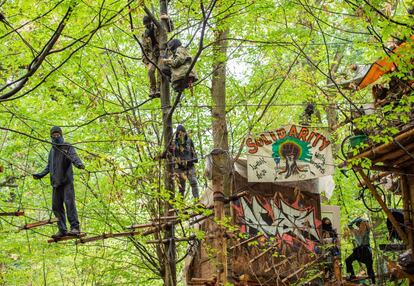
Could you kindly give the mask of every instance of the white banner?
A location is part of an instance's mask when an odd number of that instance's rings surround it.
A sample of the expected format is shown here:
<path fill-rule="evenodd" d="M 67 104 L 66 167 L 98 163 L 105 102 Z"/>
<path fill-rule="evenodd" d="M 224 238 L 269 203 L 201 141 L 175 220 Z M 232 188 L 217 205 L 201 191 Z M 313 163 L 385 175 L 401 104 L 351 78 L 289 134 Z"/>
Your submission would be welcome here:
<path fill-rule="evenodd" d="M 325 134 L 316 128 L 303 126 L 291 125 L 272 131 L 264 132 L 255 136 L 250 136 L 246 139 L 248 182 L 282 182 L 306 180 L 334 174 L 334 164 L 332 156 L 332 152 L 331 143 Z"/>

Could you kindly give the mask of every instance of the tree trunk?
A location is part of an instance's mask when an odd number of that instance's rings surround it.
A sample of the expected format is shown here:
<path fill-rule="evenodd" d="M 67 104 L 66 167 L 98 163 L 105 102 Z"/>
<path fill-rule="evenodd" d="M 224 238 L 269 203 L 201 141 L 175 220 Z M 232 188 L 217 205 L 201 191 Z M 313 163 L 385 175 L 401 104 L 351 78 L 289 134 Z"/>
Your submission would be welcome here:
<path fill-rule="evenodd" d="M 176 273 L 176 248 L 175 241 L 173 240 L 175 232 L 175 225 L 167 226 L 164 233 L 164 239 L 171 239 L 170 243 L 163 245 L 163 257 L 160 257 L 161 269 L 165 286 L 174 286 L 177 284 Z M 171 108 L 171 104 L 169 84 L 168 80 L 163 76 L 161 80 L 161 99 L 162 113 L 164 145 L 164 150 L 168 150 L 169 146 L 173 141 L 172 118 L 168 116 Z M 164 183 L 165 189 L 169 192 L 172 200 L 175 196 L 174 184 L 172 176 L 174 169 L 169 158 L 165 165 L 164 176 Z M 169 23 L 165 20 L 161 20 L 162 29 L 160 29 L 159 38 L 160 50 L 161 58 L 166 55 L 166 46 L 168 39 L 167 32 Z M 168 15 L 168 4 L 167 0 L 160 0 L 160 14 Z M 164 211 L 164 215 L 169 216 L 169 211 L 172 207 L 166 200 L 163 205 Z"/>
<path fill-rule="evenodd" d="M 225 285 L 227 282 L 228 271 L 227 250 L 227 240 L 225 236 L 226 228 L 220 224 L 225 217 L 229 215 L 229 208 L 225 209 L 224 198 L 231 195 L 230 187 L 231 161 L 229 156 L 228 137 L 228 133 L 226 121 L 226 71 L 227 49 L 227 41 L 228 29 L 220 30 L 219 28 L 215 33 L 215 43 L 213 47 L 214 54 L 212 86 L 211 92 L 213 105 L 212 110 L 212 124 L 214 149 L 212 153 L 213 165 L 213 173 L 212 188 L 214 192 L 214 202 L 215 220 L 219 222 L 216 232 L 215 247 L 217 251 L 217 263 L 215 271 L 218 281 L 218 285 Z"/>

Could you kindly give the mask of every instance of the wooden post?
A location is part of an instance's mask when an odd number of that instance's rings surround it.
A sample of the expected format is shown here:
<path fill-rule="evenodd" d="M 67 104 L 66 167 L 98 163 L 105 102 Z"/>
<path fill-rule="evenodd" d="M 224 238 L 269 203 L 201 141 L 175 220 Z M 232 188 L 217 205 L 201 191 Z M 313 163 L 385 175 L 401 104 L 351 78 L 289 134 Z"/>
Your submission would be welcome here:
<path fill-rule="evenodd" d="M 375 186 L 373 185 L 368 177 L 361 168 L 358 172 L 362 177 L 366 183 L 366 184 L 373 195 L 378 202 L 388 218 L 397 232 L 399 236 L 404 242 L 407 245 L 409 245 L 407 236 L 406 235 L 403 231 L 391 212 L 387 207 L 380 196 L 376 190 Z"/>

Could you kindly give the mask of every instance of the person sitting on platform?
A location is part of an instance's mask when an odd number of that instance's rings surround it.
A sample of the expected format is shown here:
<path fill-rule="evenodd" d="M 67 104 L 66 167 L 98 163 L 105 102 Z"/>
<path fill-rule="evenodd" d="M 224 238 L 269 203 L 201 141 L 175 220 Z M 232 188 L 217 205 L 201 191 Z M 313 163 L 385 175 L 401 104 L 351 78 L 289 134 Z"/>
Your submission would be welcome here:
<path fill-rule="evenodd" d="M 358 261 L 366 265 L 368 277 L 371 278 L 373 284 L 375 284 L 375 274 L 373 268 L 373 262 L 372 251 L 370 245 L 370 231 L 371 227 L 367 220 L 359 217 L 349 223 L 348 226 L 355 238 L 356 246 L 353 250 L 352 254 L 346 258 L 346 269 L 349 274 L 348 280 L 352 280 L 355 279 L 355 275 L 354 270 L 352 264 L 354 261 Z M 357 229 L 353 228 L 356 224 Z"/>
<path fill-rule="evenodd" d="M 79 158 L 73 146 L 68 143 L 64 142 L 62 131 L 60 127 L 55 126 L 51 129 L 50 133 L 52 141 L 52 147 L 49 153 L 48 162 L 45 168 L 42 172 L 33 175 L 33 179 L 41 179 L 50 172 L 50 180 L 53 188 L 52 203 L 52 209 L 58 221 L 58 232 L 51 237 L 58 238 L 68 235 L 76 236 L 80 234 L 80 230 L 77 211 L 75 202 L 75 198 L 73 182 L 73 177 L 72 164 L 81 169 L 85 169 L 85 167 Z M 71 231 L 67 232 L 65 210 L 64 205 L 65 205 L 68 218 L 71 227 Z"/>
<path fill-rule="evenodd" d="M 192 58 L 186 48 L 182 46 L 181 40 L 176 39 L 172 39 L 167 43 L 167 48 L 172 55 L 171 57 L 163 60 L 164 64 L 165 64 L 171 68 L 171 80 L 173 89 L 177 92 L 181 92 L 187 88 L 192 88 L 193 83 L 195 83 L 198 79 L 198 78 L 193 68 L 190 72 L 187 78 L 186 76 L 192 64 Z"/>

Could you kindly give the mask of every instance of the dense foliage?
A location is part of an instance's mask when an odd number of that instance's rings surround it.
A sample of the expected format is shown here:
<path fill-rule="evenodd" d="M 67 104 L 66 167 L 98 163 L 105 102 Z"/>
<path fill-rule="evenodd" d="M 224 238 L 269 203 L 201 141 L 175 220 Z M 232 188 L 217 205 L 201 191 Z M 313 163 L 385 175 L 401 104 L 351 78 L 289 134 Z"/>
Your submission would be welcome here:
<path fill-rule="evenodd" d="M 75 170 L 75 187 L 82 230 L 90 235 L 124 231 L 124 227 L 136 223 L 144 223 L 159 210 L 159 202 L 167 197 L 163 189 L 162 162 L 154 160 L 162 150 L 162 107 L 158 100 L 149 100 L 147 72 L 141 61 L 141 50 L 136 40 L 143 32 L 142 20 L 145 4 L 158 17 L 158 1 L 104 1 L 49 0 L 45 1 L 0 1 L 0 137 L 0 165 L 4 170 L 0 175 L 0 212 L 22 210 L 26 211 L 26 217 L 0 217 L 0 285 L 161 285 L 155 247 L 145 244 L 149 237 L 120 238 L 76 246 L 72 243 L 48 245 L 45 240 L 55 231 L 55 225 L 27 231 L 17 229 L 26 223 L 51 218 L 51 188 L 47 178 L 35 182 L 30 175 L 45 167 L 49 147 L 49 129 L 55 125 L 63 127 L 65 140 L 72 143 L 86 166 L 86 171 Z M 409 1 L 357 0 L 353 1 L 287 0 L 224 0 L 213 8 L 205 32 L 201 54 L 195 66 L 201 80 L 194 86 L 194 94 L 185 93 L 173 116 L 173 124 L 185 124 L 201 158 L 197 166 L 200 185 L 205 186 L 207 181 L 203 176 L 204 156 L 211 151 L 212 141 L 210 113 L 211 105 L 210 91 L 213 56 L 214 31 L 216 27 L 228 28 L 227 86 L 227 117 L 231 155 L 236 155 L 247 133 L 273 129 L 285 124 L 298 123 L 307 103 L 312 102 L 318 111 L 313 123 L 319 126 L 332 127 L 350 116 L 350 110 L 363 103 L 373 102 L 368 88 L 359 92 L 338 90 L 332 83 L 352 78 L 351 64 L 368 64 L 386 55 L 388 44 L 394 39 L 407 40 L 412 34 L 413 19 L 408 13 Z M 211 8 L 212 3 L 186 0 L 169 2 L 169 14 L 176 28 L 168 37 L 179 37 L 194 55 L 198 52 L 203 19 L 201 7 Z M 335 194 L 328 203 L 341 205 L 345 225 L 349 218 L 366 213 L 363 203 L 356 201 L 357 181 L 350 170 L 347 177 L 337 169 Z M 377 115 L 359 123 L 365 128 L 376 128 L 384 131 L 373 140 L 385 140 L 398 130 L 377 127 L 388 119 Z M 350 133 L 349 124 L 331 131 L 338 155 L 337 164 L 343 159 L 339 151 L 340 142 Z M 407 51 L 394 60 L 400 61 L 398 76 L 403 78 L 411 68 Z M 43 53 L 61 25 L 64 29 L 47 54 Z M 191 199 L 189 194 L 186 199 L 173 202 L 179 208 L 189 205 Z M 397 113 L 410 110 L 409 104 L 414 99 L 407 97 L 406 102 Z M 188 245 L 180 244 L 178 258 L 184 257 Z M 5 96 L 23 82 L 23 86 L 11 96 Z M 343 257 L 351 246 L 344 241 Z M 385 230 L 378 227 L 380 235 Z"/>

